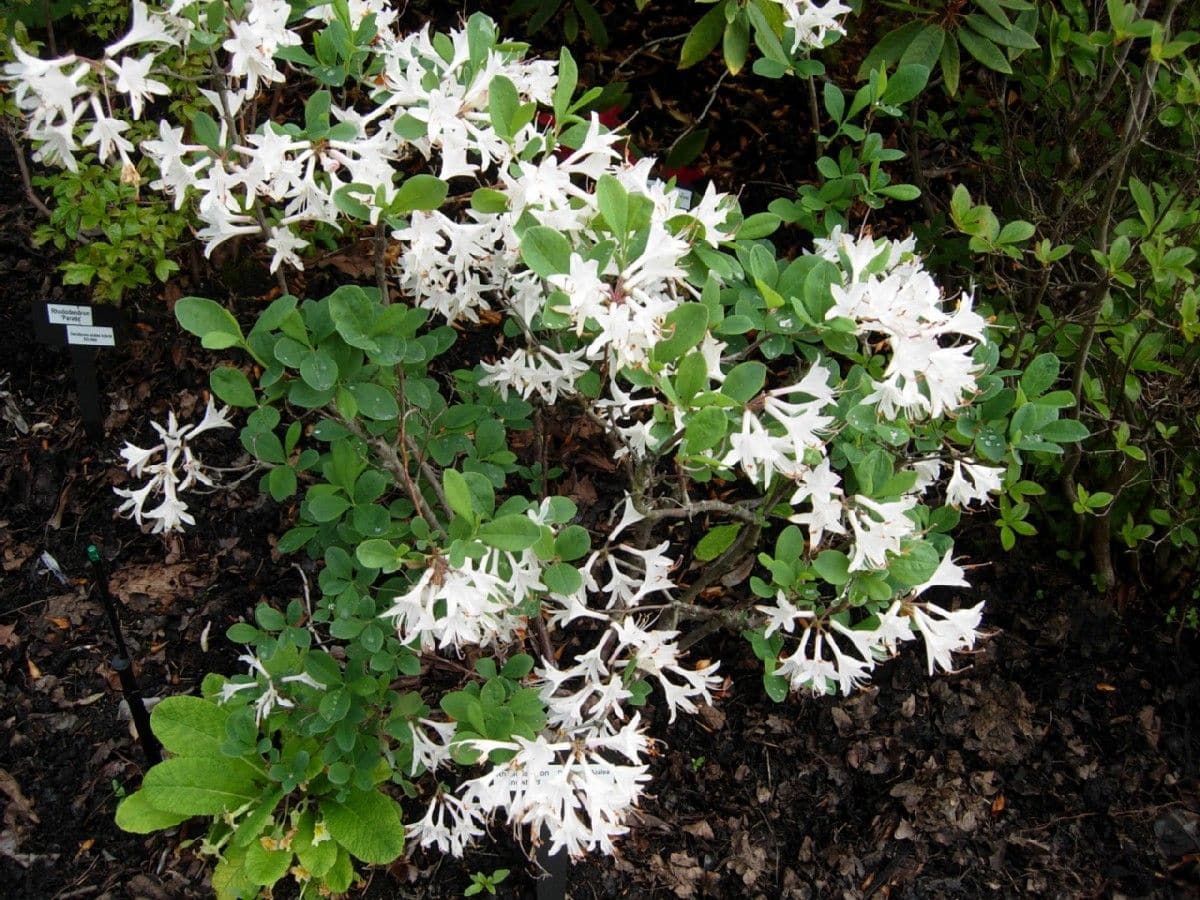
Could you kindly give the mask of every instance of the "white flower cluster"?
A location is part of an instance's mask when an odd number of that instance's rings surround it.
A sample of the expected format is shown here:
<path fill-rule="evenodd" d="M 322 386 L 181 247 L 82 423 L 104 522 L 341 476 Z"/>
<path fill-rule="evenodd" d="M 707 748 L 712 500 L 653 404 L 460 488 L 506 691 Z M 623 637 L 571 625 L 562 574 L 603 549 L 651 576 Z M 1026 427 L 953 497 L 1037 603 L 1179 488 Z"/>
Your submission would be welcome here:
<path fill-rule="evenodd" d="M 547 665 L 536 670 L 539 692 L 548 709 L 551 737 L 505 742 L 469 741 L 471 747 L 486 752 L 502 748 L 517 751 L 513 759 L 452 791 L 440 790 L 421 820 L 408 825 L 409 838 L 457 855 L 483 832 L 481 823 L 501 812 L 513 826 L 528 826 L 535 842 L 546 828 L 556 850 L 563 846 L 574 856 L 595 848 L 609 853 L 613 840 L 627 831 L 624 822 L 648 777 L 641 757 L 648 745 L 638 713 L 629 718 L 626 704 L 633 700 L 632 680 L 653 680 L 661 689 L 673 722 L 678 711 L 695 712 L 697 702 L 710 702 L 718 683 L 716 662 L 695 670 L 682 665 L 674 641 L 679 632 L 645 629 L 630 617 L 611 622 L 607 610 L 633 608 L 647 596 L 669 593 L 675 586 L 668 574 L 673 565 L 664 544 L 645 550 L 622 544 L 605 551 L 608 579 L 602 586 L 592 572 L 603 556 L 598 550 L 583 564 L 584 585 L 570 597 L 549 592 L 545 599 L 564 608 L 553 619 L 562 625 L 581 615 L 610 622 L 597 643 L 566 670 Z M 540 579 L 542 562 L 529 550 L 519 554 L 491 551 L 478 561 L 455 566 L 436 556 L 414 586 L 381 615 L 394 621 L 401 640 L 440 650 L 508 643 L 523 622 L 515 608 L 533 591 L 547 591 Z M 414 727 L 413 774 L 422 766 L 434 771 L 448 756 L 453 726 L 423 719 Z M 535 522 L 545 523 L 550 501 L 526 514 Z M 607 750 L 624 756 L 633 765 L 617 764 L 602 755 Z M 599 593 L 599 604 L 588 604 Z"/>
<path fill-rule="evenodd" d="M 785 25 L 794 32 L 792 53 L 803 47 L 818 49 L 824 47 L 829 33 L 842 35 L 846 33 L 840 17 L 844 16 L 852 10 L 838 0 L 827 0 L 822 6 L 812 0 L 772 0 L 782 8 L 785 16 Z"/>
<path fill-rule="evenodd" d="M 116 495 L 127 499 L 118 509 L 119 513 L 129 513 L 139 526 L 148 520 L 153 523 L 153 533 L 182 531 L 185 525 L 195 524 L 194 518 L 188 511 L 188 505 L 178 496 L 197 484 L 214 485 L 203 464 L 195 455 L 189 443 L 205 431 L 233 427 L 228 418 L 228 407 L 216 409 L 210 396 L 202 421 L 186 428 L 180 426 L 173 411 L 169 413 L 167 425 L 151 423 L 161 440 L 151 448 L 144 449 L 127 442 L 120 452 L 128 472 L 139 478 L 149 475 L 150 479 L 138 489 L 113 488 Z M 149 510 L 144 507 L 155 496 L 162 496 L 159 505 Z"/>
<path fill-rule="evenodd" d="M 257 656 L 250 654 L 242 654 L 238 659 L 249 667 L 248 680 L 238 682 L 228 681 L 223 684 L 218 695 L 218 702 L 225 703 L 241 692 L 249 690 L 261 691 L 254 702 L 256 726 L 260 724 L 277 707 L 288 709 L 295 707 L 295 702 L 280 693 L 280 686 L 290 684 L 302 684 L 312 689 L 324 691 L 324 686 L 307 674 L 303 672 L 274 679 Z"/>
<path fill-rule="evenodd" d="M 145 3 L 133 0 L 131 29 L 122 39 L 107 47 L 102 61 L 83 60 L 72 54 L 52 60 L 42 60 L 27 53 L 14 41 L 12 47 L 16 60 L 4 66 L 4 79 L 15 83 L 14 100 L 27 117 L 26 135 L 39 146 L 33 157 L 40 162 L 61 165 L 74 172 L 79 168 L 74 154 L 82 147 L 96 147 L 97 158 L 104 163 L 116 152 L 123 164 L 131 166 L 132 143 L 124 136 L 130 124 L 115 114 L 110 99 L 113 92 L 124 96 L 134 119 L 140 119 L 147 102 L 169 93 L 168 85 L 149 76 L 159 51 L 149 50 L 139 56 L 121 55 L 126 48 L 148 44 L 177 45 L 186 37 L 186 23 L 173 14 L 149 10 Z M 92 124 L 81 141 L 77 133 L 90 112 Z M 100 91 L 87 76 L 94 72 L 99 82 Z"/>
<path fill-rule="evenodd" d="M 887 420 L 903 415 L 911 421 L 940 417 L 962 405 L 976 389 L 976 378 L 980 367 L 971 360 L 976 343 L 983 341 L 987 322 L 974 310 L 971 297 L 963 294 L 952 314 L 944 311 L 942 291 L 914 254 L 915 240 L 911 237 L 904 241 L 877 241 L 868 236 L 855 238 L 836 229 L 828 238 L 815 241 L 816 254 L 844 269 L 845 282 L 832 286 L 834 303 L 826 318 L 848 318 L 856 323 L 858 334 L 884 336 L 892 356 L 883 378 L 864 402 L 874 403 Z M 949 347 L 941 344 L 946 337 L 958 341 Z"/>
<path fill-rule="evenodd" d="M 679 709 L 694 714 L 697 700 L 709 703 L 720 680 L 716 673 L 720 663 L 712 663 L 700 669 L 689 669 L 680 664 L 674 640 L 678 631 L 646 630 L 630 617 L 612 624 L 590 651 L 576 657 L 574 666 L 564 669 L 546 666 L 536 670 L 543 699 L 548 706 L 550 724 L 572 732 L 588 727 L 598 734 L 606 733 L 612 722 L 626 719 L 624 703 L 634 696 L 628 685 L 632 675 L 655 679 L 661 688 L 673 723 Z"/>
<path fill-rule="evenodd" d="M 930 602 L 894 601 L 890 608 L 877 614 L 872 625 L 849 628 L 832 617 L 817 619 L 811 611 L 798 609 L 781 592 L 773 604 L 756 607 L 767 617 L 766 638 L 780 630 L 790 635 L 800 626 L 797 642 L 791 652 L 781 655 L 776 674 L 787 679 L 792 690 L 799 691 L 806 689 L 816 696 L 832 693 L 848 694 L 867 683 L 877 664 L 896 655 L 899 643 L 915 640 L 918 634 L 924 640 L 930 676 L 940 667 L 944 671 L 954 671 L 952 653 L 974 648 L 984 605 L 950 612 Z M 946 555 L 930 580 L 913 591 L 913 598 L 932 586 L 968 586 L 961 569 Z"/>
<path fill-rule="evenodd" d="M 591 850 L 613 853 L 615 839 L 627 833 L 626 817 L 640 797 L 650 777 L 647 765 L 640 762 L 650 743 L 640 729 L 640 716 L 636 716 L 622 728 L 610 734 L 587 731 L 555 741 L 543 736 L 530 740 L 517 736 L 511 741 L 469 740 L 462 743 L 478 752 L 507 751 L 514 753 L 510 761 L 492 766 L 486 773 L 461 785 L 456 796 L 442 791 L 434 799 L 423 818 L 407 826 L 408 837 L 423 846 L 435 846 L 458 857 L 472 839 L 482 834 L 481 822 L 501 813 L 514 828 L 525 827 L 536 843 L 547 839 L 551 855 L 565 849 L 572 856 L 580 856 Z M 609 757 L 621 757 L 625 761 L 615 762 Z"/>

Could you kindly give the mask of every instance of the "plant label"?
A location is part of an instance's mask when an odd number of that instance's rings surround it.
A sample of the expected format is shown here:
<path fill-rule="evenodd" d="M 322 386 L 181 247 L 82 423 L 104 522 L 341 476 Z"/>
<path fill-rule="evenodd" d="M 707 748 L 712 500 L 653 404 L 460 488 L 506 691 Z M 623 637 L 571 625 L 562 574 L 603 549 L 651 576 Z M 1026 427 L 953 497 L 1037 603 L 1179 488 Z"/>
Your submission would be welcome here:
<path fill-rule="evenodd" d="M 65 304 L 46 304 L 47 319 L 50 324 L 60 324 L 70 326 L 90 326 L 92 322 L 92 312 L 91 307 Z"/>
<path fill-rule="evenodd" d="M 33 306 L 32 319 L 35 336 L 39 342 L 53 346 L 67 347 L 71 355 L 81 416 L 88 434 L 96 441 L 103 438 L 103 423 L 94 357 L 98 349 L 115 346 L 124 326 L 124 320 L 118 308 L 107 306 L 96 306 L 36 301 Z"/>
<path fill-rule="evenodd" d="M 68 325 L 66 331 L 68 345 L 76 346 L 115 346 L 115 337 L 113 327 L 92 327 L 77 325 Z"/>

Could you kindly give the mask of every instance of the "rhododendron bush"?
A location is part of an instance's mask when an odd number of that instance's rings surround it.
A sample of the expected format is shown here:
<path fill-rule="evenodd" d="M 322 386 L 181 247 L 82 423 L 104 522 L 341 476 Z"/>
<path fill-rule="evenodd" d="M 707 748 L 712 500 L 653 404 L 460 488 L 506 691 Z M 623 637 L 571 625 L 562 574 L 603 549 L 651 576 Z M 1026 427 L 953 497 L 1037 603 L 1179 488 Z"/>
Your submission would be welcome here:
<path fill-rule="evenodd" d="M 457 855 L 501 824 L 557 853 L 611 852 L 650 780 L 649 756 L 672 722 L 727 689 L 720 661 L 700 661 L 686 650 L 719 626 L 740 630 L 761 662 L 769 695 L 851 693 L 907 644 L 923 649 L 930 674 L 952 669 L 977 640 L 982 605 L 951 610 L 926 593 L 937 586 L 968 586 L 950 538 L 962 508 L 986 502 L 1020 467 L 1004 417 L 1015 402 L 972 296 L 946 296 L 924 267 L 916 243 L 834 228 L 797 259 L 780 259 L 768 239 L 778 218 L 743 214 L 736 200 L 711 186 L 693 202 L 589 113 L 571 57 L 529 61 L 481 15 L 451 33 L 410 32 L 384 2 L 333 2 L 298 13 L 284 1 L 175 3 L 133 6 L 132 29 L 99 59 L 18 57 L 6 70 L 41 161 L 70 167 L 83 147 L 189 212 L 207 252 L 236 237 L 288 283 L 323 243 L 366 241 L 375 277 L 308 300 L 282 292 L 247 330 L 216 301 L 188 296 L 176 303 L 177 320 L 208 348 L 232 352 L 210 379 L 219 401 L 195 427 L 159 426 L 156 447 L 125 446 L 124 461 L 149 483 L 127 492 L 121 509 L 160 532 L 194 521 L 179 493 L 208 478 L 188 439 L 246 412 L 240 443 L 263 469 L 262 488 L 278 501 L 298 497 L 298 519 L 277 546 L 320 562 L 317 588 L 281 611 L 266 605 L 228 636 L 245 647 L 243 673 L 206 678 L 202 697 L 172 697 L 154 708 L 154 726 L 170 755 L 119 808 L 121 826 L 144 833 L 198 815 L 214 818 L 202 849 L 218 858 L 213 882 L 221 896 L 249 896 L 291 873 L 307 891 L 346 891 L 357 861 L 387 863 L 409 842 Z M 607 449 L 619 487 L 588 509 L 557 491 L 553 435 L 568 431 Z M 171 77 L 187 65 L 212 73 L 196 92 Z M 162 118 L 135 144 L 177 92 L 185 119 Z"/>

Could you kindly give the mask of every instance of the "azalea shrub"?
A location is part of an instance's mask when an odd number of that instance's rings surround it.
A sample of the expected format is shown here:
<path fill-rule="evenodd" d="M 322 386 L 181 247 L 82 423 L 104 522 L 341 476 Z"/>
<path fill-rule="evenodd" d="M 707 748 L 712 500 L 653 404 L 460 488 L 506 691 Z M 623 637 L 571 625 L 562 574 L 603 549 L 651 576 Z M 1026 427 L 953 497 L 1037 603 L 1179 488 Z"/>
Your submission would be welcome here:
<path fill-rule="evenodd" d="M 227 635 L 243 648 L 241 673 L 208 675 L 199 696 L 167 698 L 151 721 L 169 755 L 119 807 L 118 824 L 143 834 L 199 815 L 212 821 L 199 849 L 217 859 L 212 880 L 220 897 L 249 897 L 291 875 L 305 896 L 348 890 L 358 863 L 387 863 L 413 845 L 459 855 L 498 822 L 551 853 L 611 852 L 648 784 L 656 730 L 730 689 L 719 660 L 689 659 L 688 650 L 719 627 L 739 631 L 760 663 L 769 696 L 850 694 L 906 644 L 921 646 L 929 673 L 953 670 L 978 638 L 982 604 L 951 608 L 930 591 L 967 584 L 952 541 L 961 511 L 1021 484 L 1022 440 L 1042 449 L 1063 438 L 1053 427 L 1066 403 L 1037 359 L 1025 372 L 997 369 L 999 351 L 971 295 L 947 296 L 926 269 L 913 238 L 881 239 L 837 225 L 813 233 L 811 253 L 782 259 L 770 241 L 778 215 L 748 214 L 712 186 L 694 200 L 654 175 L 654 159 L 626 160 L 622 137 L 589 112 L 571 55 L 530 60 L 483 15 L 448 33 L 406 32 L 387 4 L 335 2 L 296 12 L 283 0 L 175 3 L 157 8 L 134 2 L 130 30 L 99 59 L 40 59 L 22 51 L 6 70 L 41 161 L 68 165 L 82 143 L 112 166 L 148 165 L 148 187 L 188 214 L 207 253 L 232 238 L 258 243 L 281 283 L 277 297 L 247 326 L 213 298 L 183 297 L 174 315 L 207 349 L 230 352 L 210 376 L 214 403 L 197 425 L 156 424 L 157 442 L 127 442 L 121 457 L 142 485 L 121 490 L 121 510 L 156 532 L 183 528 L 201 514 L 185 491 L 212 480 L 196 449 L 245 411 L 240 444 L 261 468 L 261 489 L 298 510 L 276 548 L 316 561 L 317 581 L 282 609 L 265 603 Z M 294 292 L 319 245 L 330 241 L 363 249 L 374 277 L 307 297 Z M 154 136 L 135 146 L 123 135 L 172 94 L 171 74 L 204 57 L 213 76 L 184 120 L 160 119 Z M 564 487 L 561 442 L 567 434 L 606 456 L 612 489 L 589 506 Z"/>
<path fill-rule="evenodd" d="M 1200 465 L 1200 418 L 1195 401 L 1200 347 L 1197 308 L 1200 209 L 1194 172 L 1200 155 L 1200 6 L 1179 2 L 1145 5 L 1115 0 L 1104 3 L 962 3 L 943 16 L 910 21 L 880 17 L 880 40 L 863 64 L 862 77 L 871 77 L 870 65 L 885 62 L 934 65 L 942 90 L 931 90 L 906 142 L 921 169 L 951 165 L 965 143 L 981 163 L 971 184 L 946 188 L 930 225 L 948 268 L 970 268 L 981 293 L 992 296 L 1003 338 L 1002 363 L 1020 367 L 1045 357 L 1055 386 L 1068 392 L 1080 424 L 1063 422 L 1057 427 L 1091 435 L 1062 454 L 1035 452 L 1027 476 L 1050 488 L 1022 522 L 1041 531 L 1104 592 L 1135 579 L 1167 590 L 1142 592 L 1149 602 L 1169 594 L 1196 603 L 1186 580 L 1200 557 L 1200 523 L 1196 503 Z M 1002 508 L 1001 538 L 1010 548 L 1016 517 Z M 963 67 L 960 85 L 957 43 L 986 70 Z"/>

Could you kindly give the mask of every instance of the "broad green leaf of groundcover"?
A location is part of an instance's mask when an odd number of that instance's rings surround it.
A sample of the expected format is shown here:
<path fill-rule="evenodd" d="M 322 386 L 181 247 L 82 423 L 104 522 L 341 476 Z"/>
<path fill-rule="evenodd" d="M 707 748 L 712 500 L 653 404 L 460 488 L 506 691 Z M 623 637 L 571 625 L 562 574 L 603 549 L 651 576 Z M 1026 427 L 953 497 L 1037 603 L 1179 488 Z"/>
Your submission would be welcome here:
<path fill-rule="evenodd" d="M 177 320 L 184 329 L 201 338 L 201 345 L 207 349 L 227 349 L 243 342 L 243 336 L 239 325 L 233 315 L 217 303 L 207 298 L 193 297 L 185 297 L 176 302 L 175 315 Z"/>
<path fill-rule="evenodd" d="M 125 797 L 118 805 L 115 818 L 117 826 L 128 832 L 142 834 L 173 827 L 183 822 L 191 816 L 161 810 L 150 804 L 144 791 L 139 790 Z"/>
<path fill-rule="evenodd" d="M 268 850 L 260 842 L 253 842 L 247 847 L 243 868 L 247 878 L 256 885 L 263 886 L 273 885 L 287 873 L 293 858 L 291 850 Z"/>
<path fill-rule="evenodd" d="M 219 815 L 243 805 L 259 796 L 261 792 L 245 766 L 236 765 L 235 761 L 208 756 L 182 756 L 165 760 L 147 771 L 141 791 L 149 804 L 158 809 L 178 815 Z"/>
<path fill-rule="evenodd" d="M 193 696 L 167 697 L 155 706 L 151 713 L 151 724 L 153 732 L 167 751 L 180 756 L 197 756 L 220 757 L 220 747 L 226 738 L 226 722 L 229 716 L 228 711 L 205 699 Z"/>
<path fill-rule="evenodd" d="M 321 804 L 321 814 L 331 837 L 356 858 L 366 863 L 383 864 L 390 862 L 400 855 L 404 847 L 404 831 L 399 803 L 377 790 L 352 792 L 345 801 L 324 800 Z"/>

